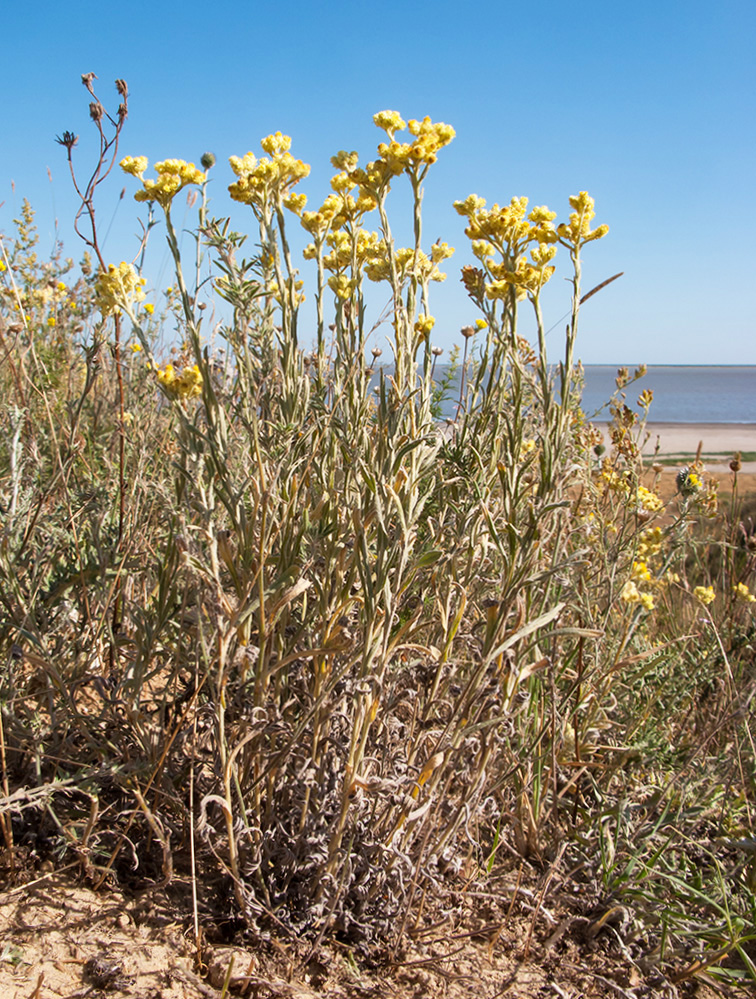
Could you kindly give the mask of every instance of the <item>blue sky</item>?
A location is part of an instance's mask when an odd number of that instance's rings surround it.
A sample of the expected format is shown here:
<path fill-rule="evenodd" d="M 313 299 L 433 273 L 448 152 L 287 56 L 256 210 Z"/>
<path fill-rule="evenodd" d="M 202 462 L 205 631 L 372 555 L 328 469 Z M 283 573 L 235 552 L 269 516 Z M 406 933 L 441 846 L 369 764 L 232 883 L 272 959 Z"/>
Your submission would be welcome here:
<path fill-rule="evenodd" d="M 216 153 L 212 211 L 251 233 L 253 218 L 227 198 L 228 155 L 259 150 L 259 138 L 278 128 L 294 137 L 293 152 L 314 167 L 301 187 L 316 206 L 328 192 L 331 154 L 344 147 L 371 159 L 382 136 L 372 124 L 372 113 L 387 108 L 452 124 L 458 135 L 429 174 L 424 206 L 427 242 L 440 237 L 457 248 L 444 285 L 434 287 L 435 341 L 447 349 L 476 314 L 458 280 L 460 266 L 473 260 L 452 202 L 473 192 L 500 204 L 522 194 L 567 216 L 567 196 L 586 189 L 596 198 L 596 221 L 610 224 L 610 236 L 586 249 L 584 289 L 621 270 L 625 276 L 595 297 L 583 309 L 578 352 L 586 363 L 756 364 L 756 195 L 754 181 L 756 142 L 756 4 L 751 0 L 613 3 L 588 1 L 578 7 L 554 0 L 534 4 L 481 2 L 466 9 L 456 0 L 321 4 L 176 0 L 108 6 L 81 1 L 68 5 L 39 0 L 33 6 L 14 4 L 4 11 L 4 93 L 0 111 L 0 231 L 7 232 L 24 196 L 36 208 L 43 252 L 51 246 L 56 217 L 67 253 L 78 259 L 81 251 L 70 225 L 76 209 L 62 149 L 53 140 L 66 128 L 82 136 L 74 155 L 84 169 L 95 142 L 81 73 L 95 71 L 101 98 L 118 105 L 112 81 L 124 77 L 130 88 L 130 112 L 121 152 L 195 160 L 207 149 Z M 100 219 L 109 232 L 105 256 L 115 261 L 133 257 L 139 207 L 131 199 L 135 182 L 119 173 L 100 192 Z M 570 305 L 564 258 L 546 301 L 546 323 L 558 323 Z M 154 234 L 147 278 L 159 285 L 169 283 L 160 235 Z M 558 352 L 561 322 L 550 338 Z"/>

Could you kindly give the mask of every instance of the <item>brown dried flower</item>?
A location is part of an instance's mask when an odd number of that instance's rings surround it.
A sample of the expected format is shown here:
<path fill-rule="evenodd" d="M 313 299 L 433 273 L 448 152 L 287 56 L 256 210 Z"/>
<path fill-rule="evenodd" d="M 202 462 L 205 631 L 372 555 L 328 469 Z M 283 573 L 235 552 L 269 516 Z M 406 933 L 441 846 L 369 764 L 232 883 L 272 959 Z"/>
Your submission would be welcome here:
<path fill-rule="evenodd" d="M 61 136 L 56 136 L 56 142 L 65 147 L 70 152 L 73 147 L 77 144 L 79 138 L 75 134 L 69 131 L 64 131 Z"/>
<path fill-rule="evenodd" d="M 97 78 L 96 74 L 92 73 L 85 73 L 87 74 L 82 74 L 81 79 L 83 84 L 87 89 L 92 96 L 95 96 L 92 84 L 92 81 Z"/>

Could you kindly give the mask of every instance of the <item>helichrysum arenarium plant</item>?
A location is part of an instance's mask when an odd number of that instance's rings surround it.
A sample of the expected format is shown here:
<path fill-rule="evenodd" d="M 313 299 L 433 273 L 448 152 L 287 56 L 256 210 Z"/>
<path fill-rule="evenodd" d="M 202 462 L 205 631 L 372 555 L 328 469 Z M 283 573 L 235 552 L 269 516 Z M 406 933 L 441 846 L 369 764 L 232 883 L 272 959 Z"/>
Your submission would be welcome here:
<path fill-rule="evenodd" d="M 137 263 L 104 263 L 82 284 L 80 313 L 55 289 L 39 303 L 40 270 L 16 266 L 17 293 L 1 274 L 4 311 L 20 303 L 38 324 L 26 334 L 37 350 L 64 326 L 62 348 L 78 358 L 79 377 L 53 384 L 25 368 L 46 408 L 72 414 L 43 467 L 33 465 L 34 432 L 11 406 L 2 409 L 9 442 L 3 450 L 2 503 L 9 510 L 1 550 L 2 640 L 30 668 L 7 672 L 2 690 L 16 779 L 36 768 L 37 780 L 73 779 L 80 797 L 52 801 L 61 837 L 99 881 L 122 869 L 128 843 L 170 879 L 175 845 L 187 827 L 232 886 L 238 910 L 251 927 L 271 922 L 315 939 L 328 932 L 365 945 L 398 937 L 422 918 L 424 892 L 443 895 L 490 871 L 501 843 L 538 864 L 553 856 L 556 839 L 569 837 L 571 857 L 593 866 L 605 893 L 636 890 L 629 869 L 658 859 L 656 832 L 609 820 L 615 802 L 640 786 L 625 761 L 656 754 L 657 804 L 691 823 L 684 806 L 667 795 L 671 776 L 693 766 L 694 693 L 725 661 L 728 682 L 717 694 L 725 711 L 752 681 L 738 642 L 753 628 L 753 557 L 731 557 L 723 578 L 711 578 L 690 554 L 692 534 L 710 524 L 716 502 L 701 468 L 687 469 L 674 508 L 664 504 L 639 455 L 644 426 L 617 395 L 607 450 L 580 410 L 580 373 L 575 364 L 583 252 L 607 233 L 585 191 L 570 198 L 567 221 L 521 197 L 489 207 L 475 194 L 457 202 L 477 263 L 461 268 L 471 305 L 453 426 L 438 426 L 432 287 L 444 277 L 453 248 L 423 239 L 421 203 L 430 168 L 455 135 L 451 126 L 384 111 L 373 119 L 384 135 L 373 161 L 343 150 L 334 155 L 331 192 L 312 210 L 302 189 L 310 170 L 279 131 L 262 140 L 262 155 L 231 156 L 230 198 L 248 207 L 256 225 L 254 250 L 244 257 L 245 237 L 208 213 L 209 155 L 200 162 L 127 156 L 119 161 L 150 212 L 146 231 L 163 226 L 176 271 L 170 301 L 181 339 L 172 358 L 156 356 L 154 295 Z M 571 318 L 556 371 L 548 362 L 541 295 L 561 257 L 570 261 Z M 733 715 L 728 730 L 738 746 L 740 770 L 716 775 L 743 791 L 727 822 L 750 821 L 752 747 Z M 365 280 L 386 286 L 389 368 L 372 381 L 367 357 L 379 358 Z M 392 189 L 402 182 L 412 192 L 412 245 L 396 246 L 390 223 Z M 199 211 L 192 254 L 182 255 L 174 219 L 176 198 L 188 196 Z M 661 753 L 657 691 L 680 709 L 666 733 L 681 750 Z M 307 269 L 314 271 L 314 325 L 302 321 Z M 213 290 L 225 319 L 211 330 L 202 306 Z M 116 323 L 124 323 L 132 349 L 107 351 Z M 304 262 L 294 260 L 291 224 L 307 232 Z M 534 346 L 519 333 L 523 308 L 536 320 Z M 120 468 L 110 453 L 114 433 L 125 444 Z M 693 674 L 688 667 L 697 641 L 707 655 Z M 120 819 L 101 823 L 98 812 L 119 809 Z M 53 305 L 63 323 L 44 326 Z M 632 383 L 621 371 L 618 393 Z"/>

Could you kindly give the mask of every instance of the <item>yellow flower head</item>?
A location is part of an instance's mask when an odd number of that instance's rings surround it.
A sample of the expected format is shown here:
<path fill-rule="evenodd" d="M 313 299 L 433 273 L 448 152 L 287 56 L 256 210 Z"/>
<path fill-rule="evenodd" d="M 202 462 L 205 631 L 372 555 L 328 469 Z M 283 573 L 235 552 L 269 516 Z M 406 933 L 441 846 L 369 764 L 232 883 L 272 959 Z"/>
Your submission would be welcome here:
<path fill-rule="evenodd" d="M 628 580 L 625 584 L 621 592 L 620 596 L 623 602 L 633 605 L 637 604 L 650 611 L 654 608 L 654 599 L 652 594 L 640 591 L 633 580 Z"/>
<path fill-rule="evenodd" d="M 435 324 L 435 318 L 431 315 L 427 315 L 423 313 L 419 315 L 414 325 L 414 330 L 416 334 L 421 337 L 429 336 Z"/>
<path fill-rule="evenodd" d="M 125 172 L 141 179 L 144 172 L 148 166 L 148 158 L 144 156 L 135 157 L 127 156 L 122 159 L 119 164 L 121 168 Z"/>
<path fill-rule="evenodd" d="M 408 143 L 401 143 L 397 141 L 392 141 L 389 143 L 381 143 L 378 147 L 378 152 L 381 158 L 384 162 L 389 175 L 397 175 L 401 174 L 410 162 L 412 153 L 412 146 Z"/>
<path fill-rule="evenodd" d="M 386 110 L 375 114 L 373 120 L 376 126 L 386 131 L 390 138 L 393 138 L 394 132 L 406 129 L 406 124 L 399 113 L 395 111 Z"/>
<path fill-rule="evenodd" d="M 646 563 L 642 561 L 637 561 L 633 563 L 632 574 L 632 580 L 641 581 L 647 582 L 651 580 L 651 573 Z"/>
<path fill-rule="evenodd" d="M 142 180 L 143 188 L 135 193 L 135 201 L 148 202 L 156 201 L 167 211 L 175 195 L 184 187 L 191 184 L 203 184 L 207 175 L 190 163 L 180 159 L 169 159 L 155 163 L 156 180 L 144 180 L 143 174 L 148 164 L 147 157 L 125 157 L 120 164 L 123 170 Z"/>
<path fill-rule="evenodd" d="M 453 206 L 459 215 L 470 217 L 485 208 L 486 200 L 474 194 L 470 194 L 464 201 L 455 201 Z"/>
<path fill-rule="evenodd" d="M 509 285 L 514 285 L 518 299 L 526 294 L 533 296 L 537 295 L 541 288 L 551 277 L 556 269 L 552 266 L 534 266 L 522 258 L 517 261 L 516 268 L 512 271 L 505 263 L 497 264 L 489 263 L 489 271 L 497 280 L 486 286 L 486 295 L 492 299 L 509 297 Z"/>
<path fill-rule="evenodd" d="M 653 401 L 653 390 L 649 389 L 644 389 L 640 394 L 638 400 L 638 406 L 643 409 L 648 409 Z"/>
<path fill-rule="evenodd" d="M 684 468 L 676 475 L 676 484 L 679 492 L 685 498 L 693 496 L 700 492 L 703 487 L 703 483 L 700 475 L 701 469 L 700 465 L 694 464 L 693 466 Z"/>
<path fill-rule="evenodd" d="M 444 123 L 435 123 L 427 116 L 421 121 L 412 119 L 406 124 L 397 111 L 385 111 L 374 115 L 374 123 L 388 133 L 389 142 L 380 144 L 378 148 L 379 155 L 385 164 L 389 175 L 397 175 L 406 170 L 415 170 L 422 164 L 431 164 L 436 161 L 438 151 L 452 141 L 456 133 L 452 127 Z M 401 143 L 395 140 L 395 133 L 407 128 L 416 140 L 410 143 Z M 360 183 L 366 182 L 358 172 L 357 178 Z M 366 186 L 380 186 L 370 180 Z M 386 179 L 385 173 L 382 179 Z"/>
<path fill-rule="evenodd" d="M 595 230 L 590 230 L 590 224 L 595 215 L 594 208 L 594 199 L 584 191 L 568 199 L 573 211 L 570 216 L 569 224 L 560 224 L 557 228 L 558 237 L 565 243 L 579 247 L 585 243 L 604 237 L 610 229 L 607 225 L 600 225 Z"/>
<path fill-rule="evenodd" d="M 439 241 L 431 246 L 431 258 L 434 263 L 438 263 L 445 259 L 451 258 L 455 251 L 453 247 L 449 247 L 447 243 Z"/>
<path fill-rule="evenodd" d="M 756 596 L 750 593 L 748 586 L 744 583 L 741 582 L 733 586 L 733 592 L 736 599 L 740 602 L 751 604 L 756 602 Z"/>
<path fill-rule="evenodd" d="M 348 278 L 343 274 L 330 276 L 327 282 L 329 286 L 339 299 L 343 301 L 349 300 L 355 287 L 355 281 Z"/>
<path fill-rule="evenodd" d="M 411 157 L 414 162 L 432 164 L 437 160 L 437 152 L 443 147 L 449 144 L 455 137 L 455 130 L 450 126 L 444 123 L 434 123 L 427 115 L 422 121 L 412 120 L 408 122 L 409 131 L 417 138 L 411 147 Z"/>
<path fill-rule="evenodd" d="M 262 139 L 260 144 L 264 151 L 271 155 L 279 155 L 290 150 L 292 141 L 290 136 L 283 135 L 279 130 L 277 132 Z"/>
<path fill-rule="evenodd" d="M 348 152 L 341 150 L 335 156 L 331 157 L 331 163 L 335 169 L 351 173 L 356 169 L 360 157 L 356 151 Z"/>
<path fill-rule="evenodd" d="M 125 306 L 129 306 L 144 299 L 145 295 L 144 289 L 145 279 L 139 276 L 133 266 L 125 261 L 118 265 L 110 264 L 107 271 L 99 275 L 95 283 L 95 301 L 104 318 L 115 313 Z"/>
<path fill-rule="evenodd" d="M 696 586 L 694 590 L 694 595 L 702 604 L 707 605 L 711 604 L 715 598 L 715 592 L 713 587 Z"/>
<path fill-rule="evenodd" d="M 231 156 L 229 162 L 238 180 L 229 186 L 229 192 L 234 200 L 258 208 L 264 205 L 270 198 L 283 200 L 291 188 L 310 173 L 310 166 L 293 157 L 289 151 L 291 144 L 290 137 L 277 132 L 260 141 L 263 148 L 272 158 L 263 157 L 258 161 L 251 151 L 243 157 Z"/>
<path fill-rule="evenodd" d="M 660 552 L 663 545 L 664 533 L 661 527 L 654 527 L 646 529 L 640 536 L 637 553 L 639 558 L 644 559 L 652 558 Z"/>
<path fill-rule="evenodd" d="M 175 399 L 189 399 L 201 395 L 202 389 L 202 376 L 198 365 L 184 368 L 178 376 L 172 364 L 168 363 L 163 370 L 157 367 L 156 374 L 158 382 L 163 388 L 169 397 Z"/>
<path fill-rule="evenodd" d="M 664 505 L 663 501 L 658 495 L 641 484 L 637 490 L 636 498 L 637 508 L 652 513 L 657 512 L 662 509 Z"/>
<path fill-rule="evenodd" d="M 350 176 L 346 171 L 341 171 L 332 178 L 330 183 L 333 190 L 337 193 L 346 193 L 356 186 L 356 182 Z"/>
<path fill-rule="evenodd" d="M 283 198 L 283 205 L 295 214 L 300 216 L 307 203 L 307 195 L 303 193 L 291 193 Z"/>

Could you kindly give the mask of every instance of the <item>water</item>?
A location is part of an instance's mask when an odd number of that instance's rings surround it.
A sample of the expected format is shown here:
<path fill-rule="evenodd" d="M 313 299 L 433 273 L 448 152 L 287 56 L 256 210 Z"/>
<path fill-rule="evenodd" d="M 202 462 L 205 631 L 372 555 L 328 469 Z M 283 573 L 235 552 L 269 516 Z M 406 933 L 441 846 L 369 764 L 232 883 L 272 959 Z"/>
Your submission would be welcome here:
<path fill-rule="evenodd" d="M 655 394 L 649 415 L 650 422 L 677 423 L 756 423 L 756 366 L 650 366 L 646 375 L 625 390 L 627 405 L 635 409 L 638 397 L 642 389 L 650 389 Z M 604 365 L 586 365 L 583 409 L 589 417 L 608 400 L 615 388 L 615 380 L 618 366 Z M 608 410 L 604 410 L 595 420 L 609 420 Z"/>
<path fill-rule="evenodd" d="M 654 395 L 649 416 L 650 422 L 669 423 L 756 424 L 756 366 L 674 366 L 650 365 L 646 375 L 625 390 L 626 405 L 637 410 L 637 399 L 643 389 L 653 390 Z M 607 408 L 602 409 L 615 391 L 615 380 L 619 365 L 586 365 L 583 399 L 583 409 L 587 416 L 597 422 L 608 421 L 610 417 Z M 443 415 L 450 418 L 455 414 L 460 382 L 457 376 L 443 405 Z M 438 383 L 443 377 L 447 366 L 438 365 L 434 376 Z"/>

